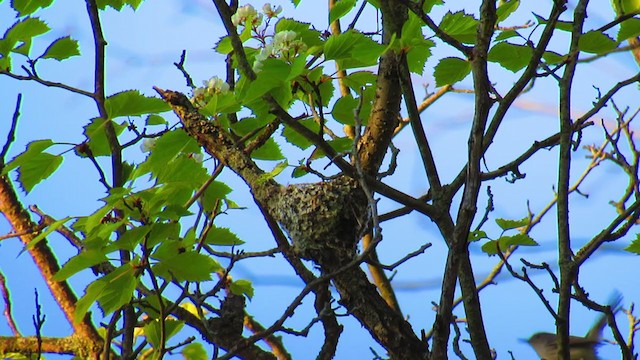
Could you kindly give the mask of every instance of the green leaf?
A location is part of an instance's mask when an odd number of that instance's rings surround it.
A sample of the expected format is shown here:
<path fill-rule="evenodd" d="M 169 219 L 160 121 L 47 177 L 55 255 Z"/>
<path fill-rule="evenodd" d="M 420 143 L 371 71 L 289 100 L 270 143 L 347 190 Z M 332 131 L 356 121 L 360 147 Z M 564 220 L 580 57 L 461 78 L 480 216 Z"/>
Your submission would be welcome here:
<path fill-rule="evenodd" d="M 220 207 L 221 203 L 221 200 L 225 199 L 226 195 L 230 193 L 232 189 L 224 183 L 217 181 L 213 181 L 206 189 L 202 196 L 200 200 L 201 205 L 204 211 L 208 212 L 212 212 Z"/>
<path fill-rule="evenodd" d="M 485 231 L 479 230 L 473 230 L 475 231 L 471 231 L 468 237 L 468 241 L 470 242 L 474 242 L 483 239 L 488 238 L 488 237 Z"/>
<path fill-rule="evenodd" d="M 510 246 L 536 246 L 539 244 L 526 234 L 517 234 L 512 236 L 503 236 L 496 240 L 493 240 L 486 243 L 481 247 L 484 252 L 490 255 L 498 254 L 498 251 L 505 252 Z"/>
<path fill-rule="evenodd" d="M 500 63 L 499 64 L 503 67 L 513 72 L 517 72 L 527 66 L 532 56 L 532 49 L 526 46 L 512 44 L 505 42 L 499 42 L 491 48 L 488 54 L 488 61 Z"/>
<path fill-rule="evenodd" d="M 434 5 L 443 5 L 445 1 L 441 0 L 425 0 L 423 6 L 423 10 L 425 14 L 429 14 Z"/>
<path fill-rule="evenodd" d="M 181 352 L 184 359 L 187 360 L 207 360 L 210 358 L 206 351 L 204 347 L 201 343 L 191 343 L 182 348 Z"/>
<path fill-rule="evenodd" d="M 509 1 L 505 1 L 497 8 L 496 13 L 498 18 L 496 23 L 499 23 L 503 21 L 509 17 L 512 13 L 516 11 L 520 4 L 520 0 L 507 0 Z"/>
<path fill-rule="evenodd" d="M 242 294 L 246 295 L 248 299 L 252 299 L 252 298 L 254 294 L 254 290 L 251 282 L 247 280 L 240 279 L 232 282 L 229 287 L 229 290 L 236 295 L 242 295 Z"/>
<path fill-rule="evenodd" d="M 117 11 L 121 11 L 124 5 L 129 5 L 134 11 L 138 8 L 142 1 L 143 0 L 97 0 L 96 2 L 99 9 L 101 10 L 105 10 L 107 6 L 111 7 Z"/>
<path fill-rule="evenodd" d="M 636 18 L 631 18 L 624 21 L 620 24 L 620 28 L 617 35 L 617 41 L 619 42 L 623 41 L 627 39 L 636 37 L 640 35 L 640 19 Z"/>
<path fill-rule="evenodd" d="M 636 234 L 636 238 L 625 248 L 626 251 L 637 254 L 640 254 L 640 234 Z"/>
<path fill-rule="evenodd" d="M 499 41 L 504 40 L 515 37 L 520 37 L 519 33 L 515 30 L 503 30 L 505 31 L 500 31 L 498 35 L 496 36 L 495 41 Z"/>
<path fill-rule="evenodd" d="M 563 31 L 571 32 L 573 29 L 573 22 L 565 21 L 557 21 L 556 24 L 555 29 L 557 29 Z M 533 14 L 541 25 L 546 25 L 548 22 L 548 20 L 539 15 L 538 15 L 534 13 Z"/>
<path fill-rule="evenodd" d="M 343 79 L 344 83 L 349 87 L 354 90 L 359 92 L 362 87 L 368 87 L 376 84 L 377 80 L 377 76 L 373 73 L 369 71 L 357 71 L 351 73 L 344 78 Z"/>
<path fill-rule="evenodd" d="M 329 24 L 333 23 L 334 21 L 338 20 L 344 16 L 354 8 L 356 4 L 356 0 L 341 0 L 337 2 L 331 9 L 329 13 Z"/>
<path fill-rule="evenodd" d="M 263 183 L 273 178 L 279 174 L 288 166 L 288 163 L 285 159 L 285 161 L 278 163 L 270 172 L 261 174 L 257 180 L 257 184 Z"/>
<path fill-rule="evenodd" d="M 418 74 L 422 74 L 426 60 L 431 54 L 430 48 L 436 45 L 433 41 L 425 39 L 422 30 L 423 23 L 422 20 L 412 13 L 409 13 L 409 18 L 404 24 L 402 30 L 402 34 L 400 39 L 400 43 L 407 55 L 407 61 L 410 71 Z"/>
<path fill-rule="evenodd" d="M 111 155 L 111 150 L 105 128 L 110 120 L 99 118 L 93 118 L 89 124 L 84 127 L 84 134 L 88 140 L 87 144 L 89 147 L 93 156 L 95 157 Z M 120 135 L 127 126 L 126 123 L 119 124 L 112 122 L 116 135 Z M 85 157 L 88 155 L 80 152 L 80 148 L 76 148 L 76 154 L 81 157 Z"/>
<path fill-rule="evenodd" d="M 73 56 L 80 55 L 78 47 L 78 42 L 74 40 L 68 36 L 60 38 L 51 43 L 44 53 L 41 58 L 45 59 L 52 58 L 60 61 Z"/>
<path fill-rule="evenodd" d="M 85 315 L 94 302 L 98 301 L 103 311 L 106 315 L 116 310 L 131 300 L 133 292 L 138 282 L 136 275 L 137 270 L 134 267 L 136 261 L 132 261 L 116 269 L 107 275 L 92 282 L 85 290 L 85 294 L 76 304 L 76 309 L 74 315 L 74 322 L 79 323 Z"/>
<path fill-rule="evenodd" d="M 46 23 L 38 18 L 31 18 L 31 17 L 15 23 L 8 29 L 5 35 L 5 39 L 11 39 L 15 41 L 26 41 L 31 39 L 36 36 L 41 35 L 49 31 L 50 29 Z"/>
<path fill-rule="evenodd" d="M 200 148 L 196 140 L 191 137 L 182 129 L 178 129 L 165 133 L 156 140 L 155 145 L 151 151 L 145 162 L 140 165 L 135 171 L 136 177 L 149 172 L 156 176 L 164 175 L 164 178 L 169 178 L 177 171 L 182 171 L 176 165 L 178 162 L 184 165 L 193 168 L 198 167 L 202 168 L 201 164 L 196 163 L 194 159 L 186 160 L 185 156 L 200 152 Z M 195 174 L 185 174 L 193 176 Z"/>
<path fill-rule="evenodd" d="M 152 228 L 148 235 L 147 246 L 149 248 L 155 247 L 159 243 L 166 241 L 174 240 L 174 241 L 179 239 L 180 223 L 176 222 L 170 222 L 168 223 L 156 223 L 152 224 Z"/>
<path fill-rule="evenodd" d="M 41 8 L 46 8 L 52 4 L 53 0 L 14 0 L 10 2 L 13 9 L 17 11 L 19 17 L 23 17 L 31 14 Z"/>
<path fill-rule="evenodd" d="M 98 249 L 85 249 L 77 255 L 73 257 L 53 276 L 52 280 L 57 281 L 63 281 L 75 274 L 92 266 L 108 261 L 107 257 L 103 251 Z"/>
<path fill-rule="evenodd" d="M 618 43 L 600 31 L 593 30 L 583 34 L 580 38 L 578 46 L 580 50 L 589 53 L 598 54 L 602 54 L 613 50 L 617 47 Z"/>
<path fill-rule="evenodd" d="M 262 69 L 257 75 L 257 79 L 247 84 L 238 98 L 245 104 L 252 101 L 268 92 L 270 90 L 278 86 L 282 86 L 283 82 L 288 76 L 292 66 L 281 60 L 273 58 L 268 58 L 262 62 Z"/>
<path fill-rule="evenodd" d="M 148 116 L 145 122 L 147 126 L 160 125 L 167 125 L 168 123 L 163 117 L 155 114 L 153 114 Z"/>
<path fill-rule="evenodd" d="M 184 322 L 177 320 L 169 319 L 159 320 L 159 319 L 150 322 L 143 327 L 143 330 L 146 340 L 156 349 L 160 347 L 162 339 L 162 326 L 161 321 L 164 321 L 164 340 L 167 341 L 172 337 L 178 333 L 184 326 Z"/>
<path fill-rule="evenodd" d="M 137 245 L 141 243 L 143 239 L 151 230 L 151 225 L 142 225 L 131 229 L 127 229 L 118 239 L 113 245 L 118 249 L 124 249 L 129 251 L 133 251 Z"/>
<path fill-rule="evenodd" d="M 72 217 L 66 217 L 56 221 L 47 227 L 46 230 L 41 232 L 30 241 L 25 248 L 21 253 L 27 250 L 31 249 L 38 244 L 41 240 L 45 239 L 48 235 L 60 228 L 63 224 L 69 221 Z"/>
<path fill-rule="evenodd" d="M 62 156 L 50 154 L 51 153 L 41 153 L 29 158 L 29 160 L 18 168 L 18 179 L 26 193 L 31 191 L 33 187 L 54 173 L 57 168 L 59 167 L 63 160 Z"/>
<path fill-rule="evenodd" d="M 545 51 L 543 54 L 543 59 L 544 59 L 546 63 L 551 65 L 560 63 L 565 60 L 565 57 L 559 54 L 552 51 Z"/>
<path fill-rule="evenodd" d="M 212 227 L 207 234 L 205 241 L 206 243 L 212 245 L 227 246 L 240 245 L 245 242 L 238 238 L 237 235 L 232 232 L 227 228 Z"/>
<path fill-rule="evenodd" d="M 215 44 L 214 50 L 223 55 L 226 55 L 232 52 L 233 50 L 230 37 L 226 36 L 222 38 Z"/>
<path fill-rule="evenodd" d="M 334 104 L 334 106 L 331 112 L 333 118 L 337 121 L 343 124 L 350 125 L 355 125 L 354 115 L 354 111 L 358 105 L 358 101 L 350 94 L 338 99 Z"/>
<path fill-rule="evenodd" d="M 499 218 L 495 220 L 496 224 L 501 228 L 504 230 L 516 229 L 517 228 L 523 227 L 528 225 L 530 221 L 529 218 L 526 217 L 519 220 L 514 220 Z"/>
<path fill-rule="evenodd" d="M 467 44 L 474 44 L 476 36 L 478 21 L 470 15 L 465 14 L 462 10 L 454 13 L 448 12 L 443 18 L 439 26 L 440 29 L 460 42 Z"/>
<path fill-rule="evenodd" d="M 441 60 L 436 66 L 434 70 L 434 76 L 436 80 L 436 86 L 440 87 L 446 85 L 453 84 L 465 78 L 471 71 L 471 63 L 461 58 L 453 57 L 449 57 Z"/>
<path fill-rule="evenodd" d="M 273 138 L 269 138 L 264 144 L 255 150 L 251 154 L 251 158 L 259 160 L 269 160 L 274 161 L 281 160 L 285 158 L 280 149 L 280 147 Z"/>
<path fill-rule="evenodd" d="M 640 1 L 638 0 L 621 0 L 620 2 L 622 15 L 623 14 L 627 14 L 640 12 Z"/>
<path fill-rule="evenodd" d="M 118 93 L 108 97 L 105 102 L 105 106 L 109 118 L 113 119 L 120 116 L 137 116 L 145 114 L 166 112 L 172 108 L 162 99 L 155 97 L 147 97 L 143 95 L 137 90 L 130 90 Z"/>
<path fill-rule="evenodd" d="M 218 271 L 222 268 L 214 259 L 206 255 L 191 251 L 187 251 L 163 260 L 151 267 L 156 275 L 168 280 L 173 279 L 180 282 L 185 281 L 204 281 L 211 280 L 211 273 Z"/>
<path fill-rule="evenodd" d="M 26 149 L 24 152 L 17 156 L 3 167 L 1 175 L 7 175 L 10 171 L 30 161 L 34 157 L 40 154 L 45 150 L 56 143 L 49 139 L 45 139 L 43 140 L 39 140 L 33 141 L 28 144 Z"/>
<path fill-rule="evenodd" d="M 344 154 L 351 151 L 353 147 L 353 140 L 347 137 L 341 137 L 343 138 L 338 138 L 331 140 L 327 142 L 338 154 Z M 311 159 L 314 160 L 325 156 L 325 152 L 318 148 L 312 153 Z"/>
<path fill-rule="evenodd" d="M 330 36 L 325 43 L 324 54 L 326 60 L 336 60 L 340 64 L 342 69 L 346 69 L 359 67 L 370 66 L 376 64 L 379 57 L 386 48 L 363 34 L 350 29 L 349 31 L 336 35 Z"/>
<path fill-rule="evenodd" d="M 286 141 L 295 146 L 301 149 L 306 149 L 313 144 L 312 142 L 302 135 L 296 131 L 285 125 L 282 131 L 282 135 Z M 317 134 L 320 127 L 318 123 L 312 118 L 309 118 L 298 121 L 299 124 L 305 127 L 313 132 Z"/>

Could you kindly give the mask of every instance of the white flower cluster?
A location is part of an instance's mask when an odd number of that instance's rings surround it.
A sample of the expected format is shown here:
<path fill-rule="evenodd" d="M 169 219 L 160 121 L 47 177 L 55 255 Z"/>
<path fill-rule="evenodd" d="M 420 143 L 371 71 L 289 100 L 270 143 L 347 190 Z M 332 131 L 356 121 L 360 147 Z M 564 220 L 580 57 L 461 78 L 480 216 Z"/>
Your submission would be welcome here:
<path fill-rule="evenodd" d="M 229 85 L 225 81 L 221 79 L 216 76 L 214 76 L 207 81 L 203 81 L 203 87 L 196 88 L 193 92 L 192 103 L 199 106 L 205 106 L 208 98 L 215 94 L 222 94 L 227 93 L 230 89 Z"/>
<path fill-rule="evenodd" d="M 249 5 L 244 5 L 246 6 L 239 7 L 235 14 L 231 17 L 232 23 L 236 26 L 241 25 L 246 26 L 249 19 L 251 20 L 251 26 L 257 26 L 261 23 L 263 18 L 263 14 L 258 14 L 256 10 L 253 6 Z"/>
<path fill-rule="evenodd" d="M 255 58 L 254 71 L 259 72 L 262 67 L 262 62 L 268 58 L 279 58 L 290 62 L 295 56 L 304 52 L 307 48 L 306 44 L 298 38 L 298 34 L 293 31 L 287 30 L 276 33 L 271 43 L 266 45 Z"/>

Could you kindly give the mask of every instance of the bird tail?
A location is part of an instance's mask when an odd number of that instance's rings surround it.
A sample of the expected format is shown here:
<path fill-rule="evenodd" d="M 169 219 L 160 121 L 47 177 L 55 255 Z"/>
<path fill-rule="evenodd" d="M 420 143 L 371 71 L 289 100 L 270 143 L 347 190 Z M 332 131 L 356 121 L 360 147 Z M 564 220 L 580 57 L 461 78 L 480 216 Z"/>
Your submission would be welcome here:
<path fill-rule="evenodd" d="M 598 318 L 587 334 L 586 338 L 598 341 L 602 338 L 602 333 L 607 321 L 605 313 L 602 313 Z M 621 310 L 622 306 L 622 300 L 623 298 L 621 292 L 615 291 L 610 297 L 607 303 L 611 308 L 614 315 Z"/>

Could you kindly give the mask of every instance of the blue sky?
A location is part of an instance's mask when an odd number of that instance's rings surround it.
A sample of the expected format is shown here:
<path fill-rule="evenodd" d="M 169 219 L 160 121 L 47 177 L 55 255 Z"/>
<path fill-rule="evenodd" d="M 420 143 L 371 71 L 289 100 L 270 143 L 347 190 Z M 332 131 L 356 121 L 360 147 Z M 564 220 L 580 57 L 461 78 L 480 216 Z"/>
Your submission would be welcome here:
<path fill-rule="evenodd" d="M 187 68 L 198 85 L 213 75 L 224 76 L 224 58 L 211 50 L 224 31 L 212 2 L 203 0 L 183 1 L 146 1 L 136 13 L 128 9 L 118 13 L 111 10 L 101 13 L 107 42 L 107 94 L 134 88 L 153 96 L 152 86 L 185 91 L 184 79 L 173 65 L 183 49 L 187 50 Z M 446 251 L 435 225 L 421 215 L 413 214 L 383 224 L 384 239 L 379 249 L 383 262 L 391 263 L 428 241 L 434 244 L 425 254 L 406 263 L 393 278 L 402 308 L 416 330 L 430 327 L 434 318 L 431 302 L 438 300 L 440 277 Z M 8 157 L 18 155 L 29 141 L 47 138 L 60 142 L 77 143 L 83 141 L 82 127 L 98 114 L 92 101 L 62 91 L 0 77 L 0 139 L 6 136 L 18 92 L 24 96 L 17 138 Z M 480 294 L 489 338 L 501 358 L 507 358 L 510 350 L 519 359 L 534 358 L 533 350 L 518 341 L 538 331 L 553 331 L 554 321 L 527 285 L 503 275 Z M 530 146 L 533 141 L 555 133 L 557 126 L 557 92 L 551 79 L 540 79 L 533 90 L 517 101 L 486 158 L 487 166 L 495 168 Z M 24 205 L 37 204 L 45 212 L 56 218 L 90 214 L 98 205 L 104 191 L 91 163 L 66 155 L 63 165 L 51 178 L 23 198 Z M 60 2 L 38 14 L 54 29 L 33 46 L 43 50 L 53 39 L 70 34 L 80 41 L 82 56 L 60 63 L 53 61 L 43 63 L 39 71 L 43 77 L 91 90 L 92 68 L 91 36 L 83 2 Z M 467 94 L 448 94 L 422 116 L 443 179 L 447 181 L 457 174 L 465 160 L 467 133 L 473 111 L 472 95 Z M 12 294 L 16 318 L 24 334 L 32 334 L 31 318 L 34 287 L 39 292 L 47 317 L 44 332 L 50 335 L 67 335 L 71 329 L 59 312 L 26 254 L 18 255 L 23 247 L 14 238 L 1 243 L 0 269 L 7 277 Z M 543 150 L 521 169 L 528 177 L 512 185 L 499 178 L 492 182 L 496 210 L 491 215 L 490 222 L 499 217 L 518 219 L 526 215 L 528 200 L 533 213 L 537 212 L 552 199 L 556 173 L 556 152 Z M 266 326 L 273 322 L 302 287 L 291 270 L 278 259 L 262 259 L 253 263 L 243 262 L 236 268 L 235 278 L 249 278 L 256 285 L 256 295 L 247 308 Z M 603 164 L 580 189 L 591 197 L 572 196 L 572 236 L 575 244 L 581 244 L 598 232 L 616 212 L 607 203 L 618 196 L 626 181 L 613 166 Z M 580 274 L 583 286 L 599 301 L 604 301 L 615 288 L 625 295 L 624 306 L 640 298 L 640 287 L 632 269 L 637 268 L 638 258 L 621 250 L 627 240 L 613 246 L 587 262 Z M 639 68 L 630 55 L 622 53 L 580 67 L 574 88 L 575 114 L 579 115 L 588 109 L 596 94 L 593 84 L 605 91 L 615 83 L 636 74 Z M 268 249 L 273 243 L 244 185 L 228 170 L 221 176 L 235 188 L 231 198 L 250 209 L 220 217 L 219 225 L 229 227 L 247 242 L 247 249 Z M 386 181 L 416 197 L 427 189 L 411 133 L 406 130 L 393 141 L 402 150 L 398 171 Z M 354 319 L 341 318 L 346 327 L 336 358 L 370 357 L 369 346 L 383 352 Z M 532 262 L 555 262 L 555 228 L 553 212 L 531 235 L 542 245 L 537 248 L 523 248 L 513 259 L 515 265 L 521 256 Z M 326 3 L 306 0 L 295 10 L 289 1 L 282 1 L 284 15 L 311 22 L 319 29 L 327 28 Z M 285 343 L 295 358 L 305 358 L 319 349 L 322 330 L 317 326 L 307 338 L 286 338 Z M 439 58 L 455 54 L 450 49 L 438 47 L 422 76 L 414 75 L 414 85 L 434 91 L 433 67 Z M 592 2 L 586 27 L 597 28 L 614 17 L 608 2 Z M 572 333 L 585 334 L 597 314 L 577 305 L 572 308 Z M 472 245 L 474 266 L 480 281 L 498 260 L 482 253 L 477 245 Z M 509 25 L 518 25 L 533 19 L 532 12 L 546 14 L 546 2 L 523 5 Z M 312 301 L 309 297 L 286 326 L 303 328 L 311 317 Z M 492 79 L 499 91 L 505 91 L 514 81 L 514 75 L 497 67 L 492 69 Z M 62 261 L 74 253 L 61 238 L 51 237 L 50 242 Z M 617 100 L 620 106 L 637 106 L 637 88 L 623 92 Z M 575 179 L 587 165 L 586 152 L 579 150 L 572 168 Z M 0 3 L 0 24 L 12 24 L 13 15 L 7 1 Z M 593 118 L 611 125 L 615 119 L 613 111 L 607 107 Z M 602 143 L 602 131 L 593 130 L 583 138 L 583 144 Z M 124 153 L 128 160 L 141 161 L 145 156 L 135 147 Z M 79 276 L 71 281 L 79 295 L 87 282 L 88 276 Z M 616 346 L 602 346 L 602 358 L 617 358 Z M 449 8 L 476 11 L 463 1 L 448 1 Z M 396 204 L 383 199 L 380 203 L 380 213 L 396 208 Z M 550 293 L 549 279 L 541 275 L 533 278 Z M 552 45 L 560 48 L 567 39 L 560 33 Z M 0 222 L 0 235 L 11 231 L 3 218 Z M 455 86 L 461 89 L 471 89 L 470 78 Z M 485 230 L 496 238 L 498 228 L 489 224 Z M 0 321 L 0 335 L 10 334 L 6 324 Z M 59 145 L 53 150 L 61 153 L 69 149 L 69 145 Z M 619 316 L 621 330 L 627 327 L 625 320 Z M 444 10 L 436 8 L 434 17 L 439 18 Z M 264 4 L 251 2 L 258 10 Z M 370 19 L 364 26 L 376 27 Z M 464 317 L 461 307 L 455 314 Z M 484 206 L 485 195 L 478 206 Z M 317 181 L 310 177 L 303 181 Z"/>

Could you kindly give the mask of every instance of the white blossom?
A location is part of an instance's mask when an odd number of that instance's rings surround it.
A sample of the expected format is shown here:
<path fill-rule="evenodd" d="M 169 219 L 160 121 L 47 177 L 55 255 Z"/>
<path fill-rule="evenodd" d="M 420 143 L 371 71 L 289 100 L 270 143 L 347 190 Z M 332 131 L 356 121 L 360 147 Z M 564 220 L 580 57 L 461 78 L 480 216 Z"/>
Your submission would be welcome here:
<path fill-rule="evenodd" d="M 203 86 L 193 89 L 193 95 L 191 99 L 192 103 L 198 106 L 204 106 L 207 102 L 211 96 L 218 94 L 223 94 L 229 92 L 230 88 L 228 84 L 223 80 L 216 76 L 214 76 L 207 81 L 203 81 Z"/>
<path fill-rule="evenodd" d="M 264 14 L 267 18 L 272 18 L 277 16 L 282 11 L 282 7 L 280 6 L 275 7 L 270 4 L 271 3 L 267 3 L 263 6 L 262 10 Z"/>
<path fill-rule="evenodd" d="M 256 26 L 261 23 L 263 18 L 263 14 L 258 14 L 255 8 L 251 5 L 244 5 L 246 6 L 239 7 L 235 14 L 231 17 L 232 23 L 236 26 L 241 25 L 246 26 L 247 20 L 251 19 L 251 25 Z"/>
<path fill-rule="evenodd" d="M 306 45 L 302 40 L 298 39 L 298 35 L 295 31 L 285 30 L 275 34 L 271 43 L 266 45 L 255 57 L 255 61 L 253 67 L 254 71 L 259 72 L 262 67 L 262 62 L 268 58 L 278 58 L 286 61 L 290 61 L 298 55 L 302 53 L 307 49 Z"/>

